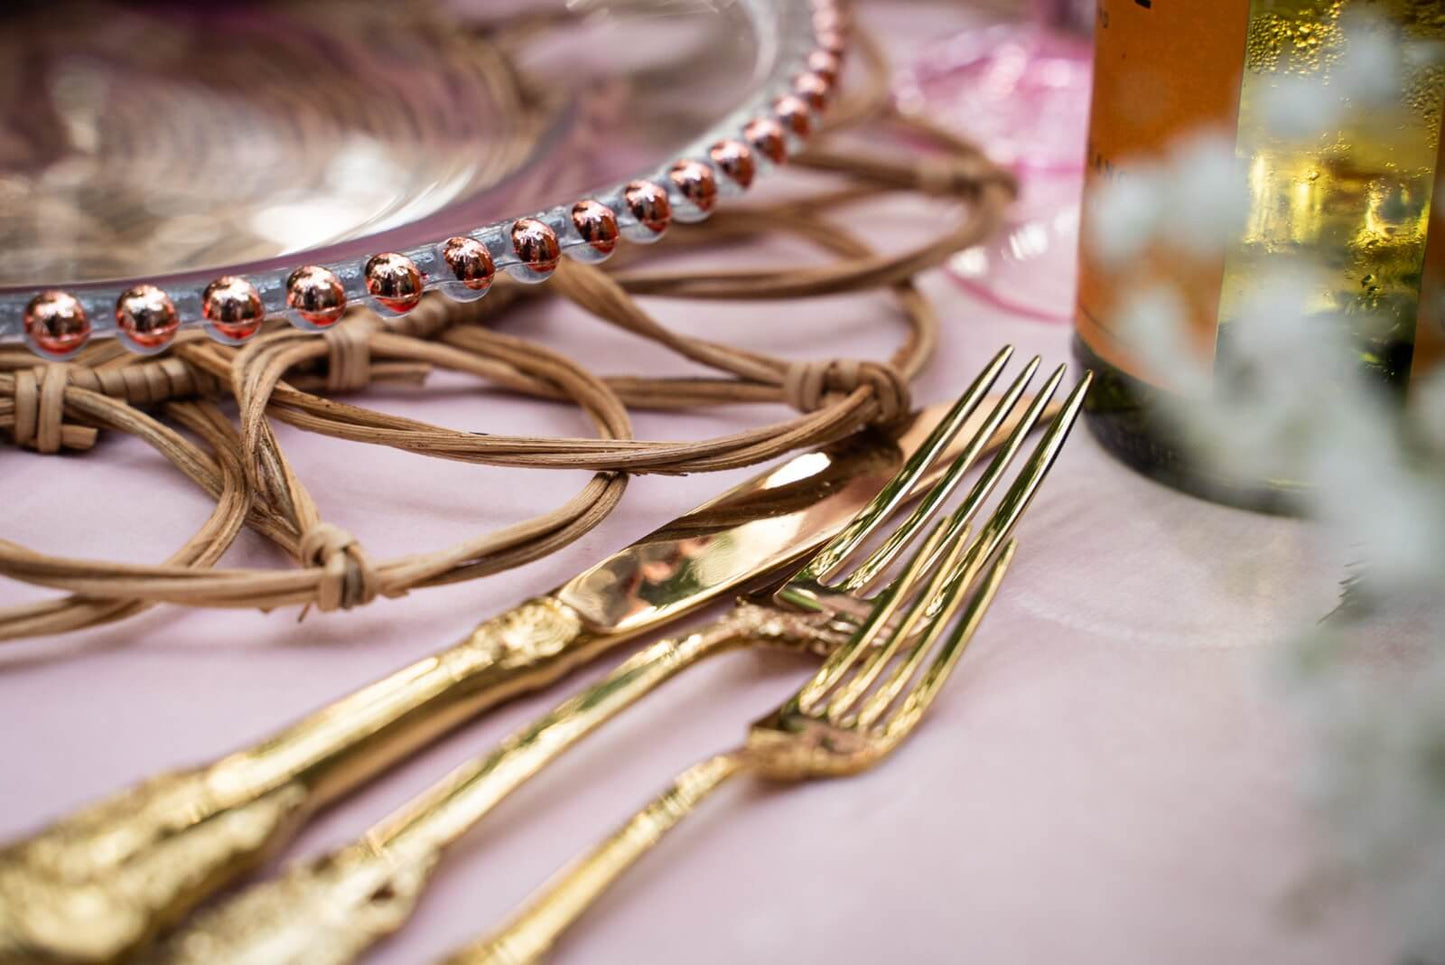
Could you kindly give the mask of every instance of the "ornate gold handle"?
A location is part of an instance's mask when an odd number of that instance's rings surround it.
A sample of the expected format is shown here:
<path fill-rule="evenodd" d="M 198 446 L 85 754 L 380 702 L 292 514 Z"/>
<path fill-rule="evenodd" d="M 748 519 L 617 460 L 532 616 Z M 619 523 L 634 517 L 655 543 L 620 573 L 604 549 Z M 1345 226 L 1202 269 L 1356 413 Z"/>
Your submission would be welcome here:
<path fill-rule="evenodd" d="M 768 607 L 741 604 L 720 619 L 682 637 L 661 640 L 629 658 L 603 680 L 572 697 L 509 738 L 488 755 L 465 764 L 349 846 L 319 860 L 299 865 L 276 879 L 260 883 L 178 931 L 157 951 L 156 962 L 178 965 L 216 961 L 262 965 L 337 965 L 352 961 L 372 943 L 402 926 L 445 848 L 485 817 L 497 803 L 593 730 L 690 665 L 746 641 L 761 640 L 796 647 L 819 645 L 829 639 L 821 616 L 785 614 Z"/>
<path fill-rule="evenodd" d="M 443 965 L 528 965 L 542 960 L 562 934 L 623 873 L 716 789 L 747 765 L 743 751 L 730 752 L 696 764 L 678 776 L 672 785 L 609 837 L 543 887 L 507 924 L 491 935 L 445 959 Z"/>
<path fill-rule="evenodd" d="M 539 597 L 479 625 L 465 640 L 319 711 L 257 745 L 202 768 L 161 776 L 83 809 L 30 837 L 0 848 L 0 965 L 108 962 L 131 953 L 207 897 L 284 845 L 312 811 L 479 711 L 510 696 L 549 684 L 618 639 L 590 634 L 574 610 L 550 597 Z"/>

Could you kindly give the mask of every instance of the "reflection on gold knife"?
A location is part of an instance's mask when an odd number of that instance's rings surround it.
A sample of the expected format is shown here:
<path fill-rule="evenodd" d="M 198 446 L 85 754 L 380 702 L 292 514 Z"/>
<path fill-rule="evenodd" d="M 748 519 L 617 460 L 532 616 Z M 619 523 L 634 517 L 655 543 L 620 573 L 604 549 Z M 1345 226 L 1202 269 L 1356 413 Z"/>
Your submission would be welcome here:
<path fill-rule="evenodd" d="M 344 698 L 258 743 L 206 766 L 161 775 L 71 815 L 30 837 L 0 849 L 0 964 L 105 962 L 133 952 L 201 901 L 284 846 L 310 814 L 456 725 L 504 699 L 548 685 L 608 648 L 677 619 L 716 598 L 811 551 L 837 532 L 895 473 L 947 410 L 935 406 L 891 433 L 865 432 L 822 450 L 802 454 L 731 490 L 592 567 L 549 594 L 534 598 L 481 624 L 461 642 Z M 1008 359 L 1005 349 L 974 386 L 980 394 Z M 1002 439 L 1013 426 L 1004 425 L 994 439 Z"/>

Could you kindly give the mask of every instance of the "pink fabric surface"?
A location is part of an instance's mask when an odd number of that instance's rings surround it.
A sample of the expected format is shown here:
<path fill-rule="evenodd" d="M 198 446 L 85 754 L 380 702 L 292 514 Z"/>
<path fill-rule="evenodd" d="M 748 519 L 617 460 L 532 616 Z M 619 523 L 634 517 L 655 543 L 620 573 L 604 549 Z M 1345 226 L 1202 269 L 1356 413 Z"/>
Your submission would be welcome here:
<path fill-rule="evenodd" d="M 1155 485 L 1115 463 L 1081 430 L 1020 528 L 1019 560 L 956 678 L 913 742 L 882 767 L 852 780 L 779 788 L 738 780 L 630 874 L 558 948 L 557 962 L 735 962 L 1244 963 L 1364 964 L 1387 961 L 1377 916 L 1361 900 L 1302 917 L 1297 897 L 1317 868 L 1324 832 L 1300 798 L 1305 745 L 1268 670 L 1267 644 L 1330 607 L 1339 570 L 1300 524 L 1213 506 Z M 505 575 L 338 613 L 155 610 L 114 627 L 0 647 L 0 837 L 10 837 L 158 770 L 209 760 L 461 636 L 479 619 L 547 587 L 748 474 L 635 479 L 619 512 L 568 551 Z M 570 857 L 614 827 L 686 765 L 738 743 L 746 723 L 790 693 L 810 672 L 802 659 L 743 652 L 694 669 L 609 726 L 504 804 L 452 853 L 410 925 L 371 956 L 376 963 L 424 963 L 479 935 Z M 586 474 L 522 472 L 443 462 L 277 429 L 328 520 L 353 530 L 376 558 L 447 545 L 465 533 L 500 526 L 566 498 Z M 140 442 L 111 437 L 89 458 L 59 458 L 4 451 L 5 537 L 45 551 L 140 561 L 161 560 L 207 513 L 206 499 Z M 886 354 L 901 330 L 887 297 L 869 296 L 778 306 L 647 302 L 666 323 L 792 357 Z M 364 791 L 321 815 L 284 860 L 336 846 L 622 657 L 616 653 L 552 692 L 515 702 L 462 729 Z M 940 356 L 915 387 L 920 402 L 949 398 L 1004 341 L 1056 363 L 1069 357 L 1066 328 L 998 316 L 937 273 L 925 283 L 946 326 Z M 572 409 L 499 397 L 462 378 L 439 375 L 429 391 L 374 389 L 367 399 L 393 411 L 476 430 L 581 433 L 587 427 Z M 505 322 L 610 372 L 691 372 L 672 357 L 555 304 Z M 758 423 L 782 411 L 744 407 L 706 415 L 637 417 L 639 437 L 699 437 Z M 284 565 L 259 539 L 245 534 L 226 563 Z M 43 595 L 5 583 L 5 602 Z"/>

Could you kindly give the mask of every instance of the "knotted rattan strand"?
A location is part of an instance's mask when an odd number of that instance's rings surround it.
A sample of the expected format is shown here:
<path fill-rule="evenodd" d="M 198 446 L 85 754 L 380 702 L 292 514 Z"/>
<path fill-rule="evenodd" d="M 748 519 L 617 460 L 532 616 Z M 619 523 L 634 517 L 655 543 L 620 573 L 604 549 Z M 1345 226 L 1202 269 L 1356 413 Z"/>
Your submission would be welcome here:
<path fill-rule="evenodd" d="M 884 64 L 874 45 L 864 42 L 868 82 L 834 111 L 845 125 L 902 124 L 930 138 L 942 156 L 891 158 L 834 148 L 806 154 L 800 163 L 845 178 L 848 185 L 806 198 L 724 210 L 704 226 L 677 232 L 674 249 L 781 232 L 795 233 L 840 257 L 817 267 L 715 272 L 639 270 L 619 258 L 614 272 L 568 262 L 541 291 L 502 284 L 486 301 L 461 305 L 430 298 L 412 316 L 387 326 L 359 311 L 322 339 L 280 328 L 238 351 L 186 337 L 166 360 L 134 360 L 103 344 L 91 347 L 73 365 L 32 374 L 33 363 L 0 355 L 0 427 L 10 426 L 18 442 L 48 451 L 91 443 L 95 425 L 143 437 L 219 501 L 207 524 L 163 566 L 134 565 L 51 557 L 0 540 L 0 573 L 71 593 L 67 598 L 0 610 L 0 639 L 54 633 L 118 619 L 158 601 L 210 607 L 353 606 L 420 587 L 481 576 L 551 553 L 596 525 L 618 501 L 627 472 L 697 472 L 746 465 L 850 432 L 865 422 L 887 420 L 907 408 L 907 383 L 933 354 L 938 322 L 910 279 L 993 230 L 1014 189 L 1007 175 L 988 164 L 973 147 L 886 108 Z M 266 415 L 310 431 L 446 458 L 512 466 L 600 470 L 582 492 L 554 511 L 445 550 L 374 563 L 354 536 L 325 522 L 266 424 Z M 632 294 L 711 299 L 797 298 L 884 287 L 895 292 L 910 334 L 889 362 L 826 359 L 800 363 L 673 332 L 641 309 Z M 421 379 L 435 365 L 472 373 L 512 392 L 578 403 L 600 429 L 597 439 L 477 436 L 382 413 L 318 394 L 362 390 L 372 379 Z M 552 350 L 483 326 L 518 300 L 554 294 L 568 298 L 611 325 L 722 373 L 709 379 L 621 376 L 599 379 Z M 945 196 L 962 205 L 956 226 L 899 255 L 879 255 L 827 218 L 846 205 L 897 189 Z M 769 426 L 694 443 L 631 440 L 625 406 L 673 409 L 742 402 L 787 402 L 804 414 Z M 303 565 L 290 571 L 210 568 L 244 524 L 256 529 Z M 134 406 L 228 389 L 242 408 L 237 432 L 211 403 L 171 401 L 161 413 L 198 435 L 216 455 L 209 455 Z"/>

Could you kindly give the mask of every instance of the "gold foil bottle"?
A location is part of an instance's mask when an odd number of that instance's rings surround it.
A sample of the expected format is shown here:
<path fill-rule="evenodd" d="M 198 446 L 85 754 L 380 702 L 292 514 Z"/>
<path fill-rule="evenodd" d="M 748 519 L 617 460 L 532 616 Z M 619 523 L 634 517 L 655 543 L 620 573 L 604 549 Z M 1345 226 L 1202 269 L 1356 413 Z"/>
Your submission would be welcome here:
<path fill-rule="evenodd" d="M 1445 0 L 1099 0 L 1096 28 L 1096 59 L 1085 200 L 1111 179 L 1127 179 L 1162 158 L 1180 141 L 1206 132 L 1231 138 L 1248 182 L 1248 213 L 1239 231 L 1216 257 L 1180 258 L 1156 244 L 1122 268 L 1096 251 L 1090 204 L 1085 204 L 1075 347 L 1080 361 L 1096 373 L 1086 419 L 1097 439 L 1123 461 L 1167 483 L 1212 498 L 1269 509 L 1289 508 L 1289 480 L 1238 480 L 1216 476 L 1182 444 L 1162 411 L 1165 394 L 1178 391 L 1167 371 L 1151 371 L 1132 348 L 1122 316 L 1130 297 L 1145 287 L 1165 282 L 1181 295 L 1193 349 L 1214 362 L 1230 353 L 1240 304 L 1267 273 L 1299 263 L 1326 277 L 1309 310 L 1328 325 L 1345 320 L 1362 365 L 1403 396 L 1411 380 L 1445 354 L 1445 230 L 1438 204 L 1432 221 L 1432 197 L 1440 168 L 1442 96 L 1445 92 Z M 1350 30 L 1367 24 L 1398 39 L 1398 56 L 1366 111 L 1357 105 L 1309 136 L 1286 128 L 1268 108 L 1281 85 L 1309 82 L 1325 97 L 1335 96 Z"/>

